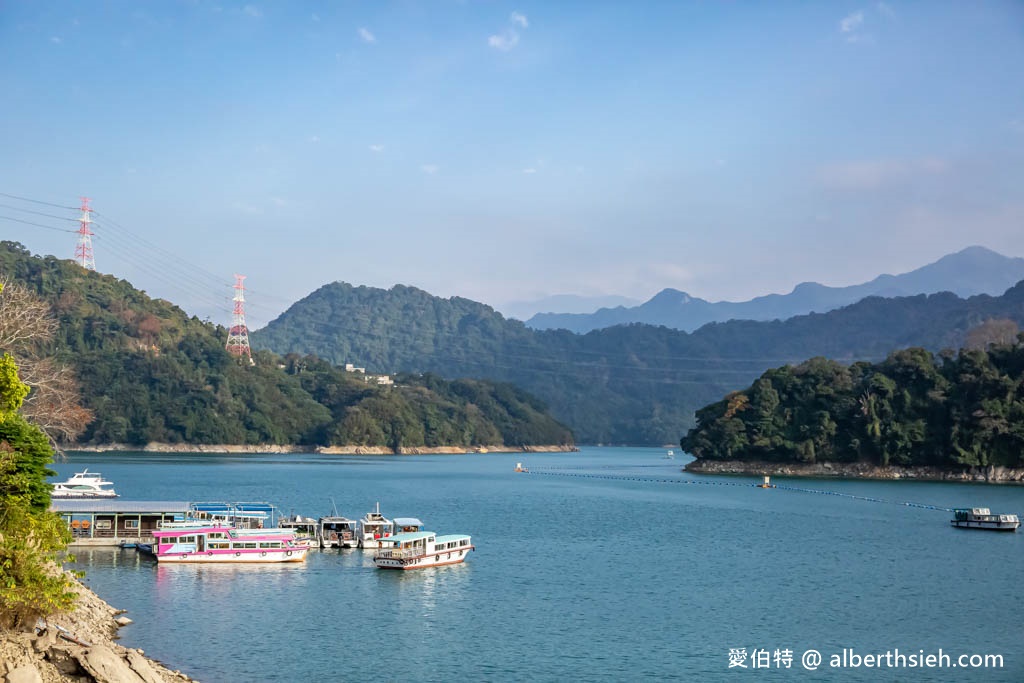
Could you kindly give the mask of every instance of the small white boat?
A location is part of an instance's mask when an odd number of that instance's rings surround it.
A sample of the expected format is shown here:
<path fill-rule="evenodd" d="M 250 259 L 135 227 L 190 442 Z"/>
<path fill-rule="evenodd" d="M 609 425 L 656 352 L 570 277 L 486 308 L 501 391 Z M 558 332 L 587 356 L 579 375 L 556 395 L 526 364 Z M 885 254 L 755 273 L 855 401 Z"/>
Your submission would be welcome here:
<path fill-rule="evenodd" d="M 672 450 L 668 450 L 663 458 L 668 459 L 674 459 L 674 451 Z"/>
<path fill-rule="evenodd" d="M 375 511 L 368 512 L 359 521 L 357 534 L 358 540 L 358 548 L 363 549 L 377 549 L 383 547 L 382 540 L 394 534 L 394 524 L 380 513 L 378 501 Z"/>
<path fill-rule="evenodd" d="M 318 518 L 318 535 L 320 547 L 327 548 L 356 548 L 358 543 L 357 534 L 358 523 L 343 516 L 336 515 Z"/>
<path fill-rule="evenodd" d="M 437 536 L 435 532 L 420 531 L 409 533 L 400 533 L 381 540 L 381 547 L 374 556 L 374 563 L 378 568 L 387 569 L 409 570 L 460 563 L 464 561 L 469 552 L 475 549 L 469 535 L 454 534 Z"/>
<path fill-rule="evenodd" d="M 959 528 L 1004 531 L 1014 532 L 1020 527 L 1019 517 L 1015 514 L 992 514 L 988 508 L 973 508 L 971 509 L 954 509 L 954 519 L 950 521 L 952 525 Z"/>
<path fill-rule="evenodd" d="M 119 496 L 113 489 L 113 482 L 103 480 L 100 473 L 89 473 L 87 469 L 82 472 L 76 474 L 64 482 L 55 483 L 51 492 L 51 497 L 60 499 L 79 498 L 113 498 Z"/>
<path fill-rule="evenodd" d="M 295 538 L 297 542 L 307 544 L 311 547 L 319 547 L 320 545 L 318 520 L 310 518 L 305 518 L 300 515 L 296 515 L 279 520 L 278 525 L 280 529 L 286 530 L 294 532 Z"/>

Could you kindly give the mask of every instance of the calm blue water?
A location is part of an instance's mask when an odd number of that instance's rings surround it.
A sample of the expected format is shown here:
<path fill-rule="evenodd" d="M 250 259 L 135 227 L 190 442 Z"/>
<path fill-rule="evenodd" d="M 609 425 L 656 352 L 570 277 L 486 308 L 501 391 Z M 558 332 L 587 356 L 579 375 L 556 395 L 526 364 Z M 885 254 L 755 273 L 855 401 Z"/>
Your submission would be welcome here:
<path fill-rule="evenodd" d="M 665 460 L 661 449 L 584 448 L 581 453 L 548 455 L 350 456 L 76 454 L 54 467 L 64 478 L 85 466 L 103 472 L 125 499 L 269 501 L 290 512 L 314 517 L 330 513 L 332 497 L 342 515 L 359 518 L 379 501 L 386 516 L 418 516 L 435 532 L 471 533 L 478 550 L 462 565 L 411 572 L 380 572 L 361 551 L 316 551 L 302 566 L 160 566 L 130 550 L 78 551 L 76 565 L 96 592 L 136 621 L 122 631 L 122 642 L 206 682 L 414 680 L 561 681 L 814 679 L 1024 681 L 1024 642 L 1022 638 L 1024 533 L 1002 534 L 952 529 L 946 512 L 737 485 L 751 479 L 694 477 L 680 473 L 683 459 Z M 986 506 L 997 512 L 1024 512 L 1024 488 L 957 484 L 804 480 L 799 486 L 943 506 Z M 799 658 L 810 647 L 827 655 L 851 647 L 860 653 L 892 651 L 1003 654 L 1004 670 L 875 669 L 805 672 Z M 796 653 L 791 669 L 729 669 L 729 650 L 790 649 Z M 534 470 L 528 475 L 512 473 L 517 460 Z M 572 475 L 593 474 L 622 478 L 604 479 Z M 693 479 L 722 485 L 678 483 Z"/>

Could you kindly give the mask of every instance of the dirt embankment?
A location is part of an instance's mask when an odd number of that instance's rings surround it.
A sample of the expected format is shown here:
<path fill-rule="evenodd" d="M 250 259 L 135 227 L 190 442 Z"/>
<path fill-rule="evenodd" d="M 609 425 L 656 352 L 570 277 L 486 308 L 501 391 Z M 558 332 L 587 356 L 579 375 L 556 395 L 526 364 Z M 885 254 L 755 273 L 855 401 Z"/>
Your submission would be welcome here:
<path fill-rule="evenodd" d="M 0 630 L 0 679 L 8 683 L 186 683 L 193 680 L 182 673 L 168 669 L 158 662 L 145 657 L 142 650 L 126 648 L 116 643 L 119 628 L 130 623 L 130 618 L 119 616 L 121 612 L 108 604 L 82 584 L 78 582 L 76 607 L 72 612 L 54 616 L 27 633 Z"/>
<path fill-rule="evenodd" d="M 867 463 L 781 463 L 764 461 L 716 460 L 696 460 L 684 466 L 686 472 L 712 474 L 727 474 L 847 478 L 894 480 L 921 480 L 1024 484 L 1024 469 L 992 466 L 982 467 L 971 467 L 954 470 L 921 466 L 879 466 Z"/>
<path fill-rule="evenodd" d="M 108 444 L 92 446 L 68 445 L 63 448 L 70 452 L 135 452 L 180 453 L 243 454 L 291 454 L 308 453 L 331 454 L 384 455 L 396 454 L 395 450 L 389 447 L 367 446 L 340 446 L 318 447 L 268 444 L 248 445 L 218 444 L 170 444 L 153 442 L 140 447 L 127 444 Z M 507 452 L 512 453 L 570 452 L 578 450 L 574 445 L 505 446 L 499 445 L 474 447 L 449 446 L 435 447 L 415 447 L 399 448 L 397 454 L 447 454 Z"/>

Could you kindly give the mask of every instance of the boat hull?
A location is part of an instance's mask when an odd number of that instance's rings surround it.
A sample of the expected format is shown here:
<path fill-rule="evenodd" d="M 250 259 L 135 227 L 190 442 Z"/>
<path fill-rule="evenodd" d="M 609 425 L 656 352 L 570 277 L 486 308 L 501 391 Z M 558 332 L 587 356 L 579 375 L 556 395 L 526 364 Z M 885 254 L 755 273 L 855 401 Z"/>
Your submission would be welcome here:
<path fill-rule="evenodd" d="M 115 498 L 120 497 L 115 492 L 79 492 L 57 491 L 51 491 L 50 497 L 53 499 L 100 499 Z"/>
<path fill-rule="evenodd" d="M 463 563 L 471 550 L 476 549 L 472 546 L 458 550 L 445 551 L 431 555 L 425 555 L 397 558 L 378 556 L 374 556 L 374 563 L 379 569 L 410 570 L 419 569 Z"/>
<path fill-rule="evenodd" d="M 300 562 L 305 561 L 308 549 L 304 547 L 284 550 L 271 550 L 250 552 L 236 551 L 230 551 L 222 552 L 212 551 L 188 553 L 169 553 L 156 555 L 157 561 L 161 563 L 188 563 L 192 564 L 205 563 L 269 563 Z"/>
<path fill-rule="evenodd" d="M 951 525 L 958 528 L 1010 532 L 1014 532 L 1020 527 L 1020 522 L 992 522 L 968 520 L 951 520 Z"/>

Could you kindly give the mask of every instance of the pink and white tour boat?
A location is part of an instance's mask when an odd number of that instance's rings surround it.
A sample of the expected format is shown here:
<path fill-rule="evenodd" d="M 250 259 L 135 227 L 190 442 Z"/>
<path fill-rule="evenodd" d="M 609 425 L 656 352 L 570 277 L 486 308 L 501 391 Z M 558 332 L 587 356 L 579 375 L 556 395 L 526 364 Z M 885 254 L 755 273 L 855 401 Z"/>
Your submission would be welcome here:
<path fill-rule="evenodd" d="M 197 524 L 193 522 L 163 528 L 153 532 L 154 540 L 152 550 L 158 562 L 179 563 L 251 563 L 300 562 L 305 560 L 310 546 L 306 541 L 297 539 L 294 529 L 239 529 L 218 524 Z"/>

